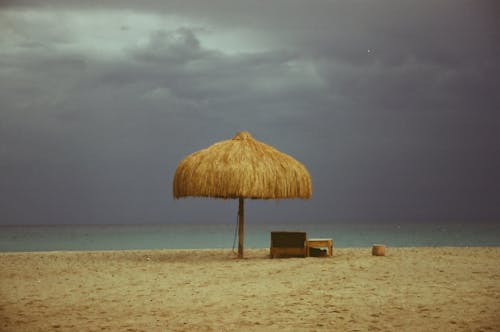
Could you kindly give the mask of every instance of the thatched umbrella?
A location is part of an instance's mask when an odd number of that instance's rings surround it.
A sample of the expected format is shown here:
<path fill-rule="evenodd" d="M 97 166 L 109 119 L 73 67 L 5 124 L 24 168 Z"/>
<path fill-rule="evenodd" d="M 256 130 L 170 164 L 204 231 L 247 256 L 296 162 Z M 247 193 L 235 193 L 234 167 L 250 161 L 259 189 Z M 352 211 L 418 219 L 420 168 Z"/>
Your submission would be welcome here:
<path fill-rule="evenodd" d="M 244 223 L 244 198 L 261 199 L 310 198 L 312 192 L 310 175 L 305 167 L 300 162 L 270 146 L 256 140 L 247 132 L 239 132 L 230 140 L 221 141 L 194 153 L 181 160 L 176 170 L 173 183 L 173 191 L 174 199 L 189 196 L 196 196 L 228 199 L 229 198 L 239 198 L 238 218 L 239 232 L 238 257 L 243 259 Z"/>

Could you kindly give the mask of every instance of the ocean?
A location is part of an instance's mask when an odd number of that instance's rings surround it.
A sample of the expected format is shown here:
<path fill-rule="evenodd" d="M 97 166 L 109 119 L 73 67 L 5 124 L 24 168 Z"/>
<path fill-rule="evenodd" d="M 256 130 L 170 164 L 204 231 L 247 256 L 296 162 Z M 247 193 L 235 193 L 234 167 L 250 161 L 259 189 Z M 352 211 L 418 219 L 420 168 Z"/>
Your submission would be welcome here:
<path fill-rule="evenodd" d="M 188 249 L 211 248 L 234 248 L 236 225 L 227 223 L 206 223 L 204 224 L 169 224 L 147 225 L 62 225 L 40 226 L 0 226 L 0 252 L 52 251 L 65 250 L 117 250 L 140 249 Z M 307 231 L 307 238 L 333 238 L 334 247 L 370 247 L 376 243 L 384 244 L 389 247 L 448 246 L 500 246 L 500 224 L 437 224 L 421 223 L 381 224 L 337 223 L 277 224 L 253 224 L 248 221 L 245 225 L 245 248 L 269 248 L 270 231 Z"/>

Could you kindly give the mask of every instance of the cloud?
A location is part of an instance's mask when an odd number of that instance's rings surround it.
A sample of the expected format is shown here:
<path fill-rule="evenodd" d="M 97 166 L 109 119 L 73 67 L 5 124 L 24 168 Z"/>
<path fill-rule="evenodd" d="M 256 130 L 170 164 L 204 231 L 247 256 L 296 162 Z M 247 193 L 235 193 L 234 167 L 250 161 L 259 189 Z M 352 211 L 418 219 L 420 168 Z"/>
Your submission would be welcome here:
<path fill-rule="evenodd" d="M 0 190 L 2 222 L 79 222 L 125 222 L 199 219 L 197 209 L 186 211 L 170 200 L 170 180 L 176 165 L 182 156 L 244 130 L 303 161 L 313 174 L 314 199 L 305 205 L 286 203 L 285 218 L 335 220 L 467 219 L 476 216 L 487 219 L 500 215 L 493 185 L 498 177 L 498 105 L 499 50 L 497 25 L 492 3 L 477 5 L 454 1 L 425 6 L 416 1 L 366 3 L 281 1 L 266 2 L 230 1 L 186 1 L 108 2 L 80 1 L 71 3 L 51 0 L 43 3 L 27 1 L 0 3 L 0 122 L 2 186 Z M 256 213 L 261 215 L 277 213 L 272 206 Z M 474 192 L 482 199 L 471 199 Z"/>

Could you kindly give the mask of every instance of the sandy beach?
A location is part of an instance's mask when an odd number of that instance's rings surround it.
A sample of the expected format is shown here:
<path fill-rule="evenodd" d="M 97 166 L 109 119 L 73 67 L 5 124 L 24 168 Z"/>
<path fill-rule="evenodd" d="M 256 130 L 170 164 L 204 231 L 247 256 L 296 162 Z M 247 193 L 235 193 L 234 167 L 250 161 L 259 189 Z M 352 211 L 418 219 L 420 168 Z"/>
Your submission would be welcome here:
<path fill-rule="evenodd" d="M 385 257 L 371 256 L 371 248 L 334 249 L 334 257 L 274 259 L 268 258 L 268 249 L 248 249 L 244 260 L 235 259 L 231 250 L 163 250 L 141 251 L 6 253 L 0 254 L 0 331 L 290 331 L 500 331 L 500 248 L 389 248 Z"/>

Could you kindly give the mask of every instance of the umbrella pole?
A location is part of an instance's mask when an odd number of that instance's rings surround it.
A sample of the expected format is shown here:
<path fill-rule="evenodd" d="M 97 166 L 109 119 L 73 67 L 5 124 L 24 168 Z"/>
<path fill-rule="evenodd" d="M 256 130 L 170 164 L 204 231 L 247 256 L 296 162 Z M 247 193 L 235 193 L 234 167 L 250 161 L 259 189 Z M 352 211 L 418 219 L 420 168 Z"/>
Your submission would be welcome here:
<path fill-rule="evenodd" d="M 238 227 L 239 225 L 238 234 L 238 240 L 239 238 L 238 247 L 238 258 L 243 258 L 243 252 L 244 232 L 244 198 L 239 196 L 238 220 Z"/>

